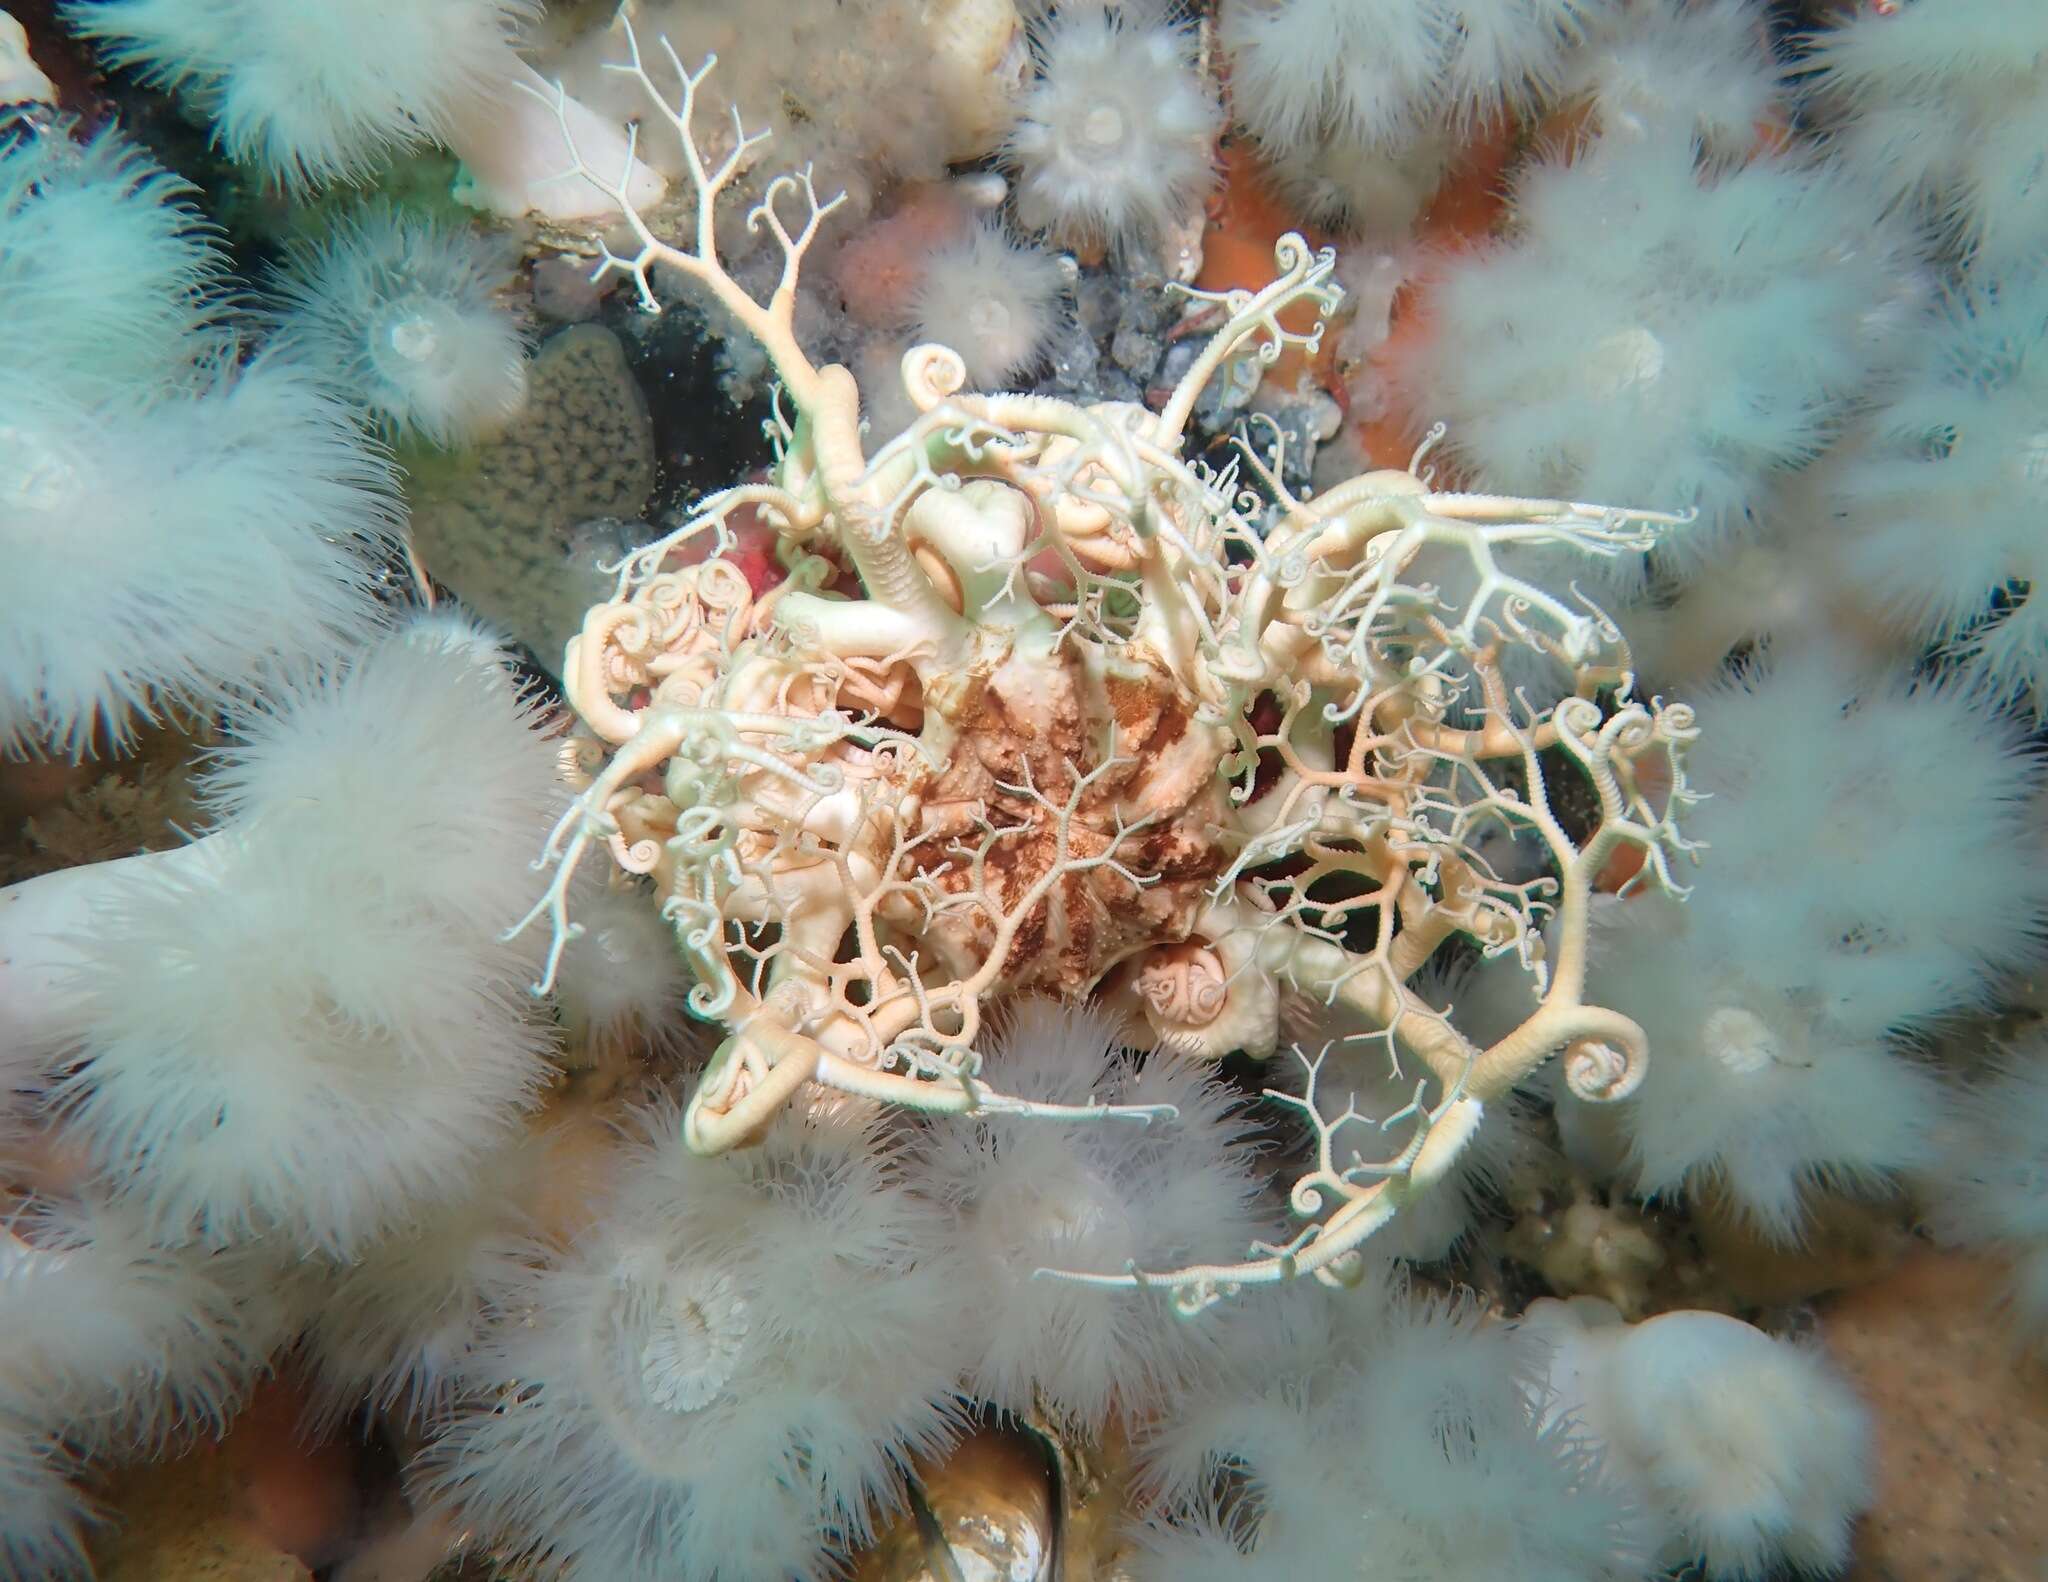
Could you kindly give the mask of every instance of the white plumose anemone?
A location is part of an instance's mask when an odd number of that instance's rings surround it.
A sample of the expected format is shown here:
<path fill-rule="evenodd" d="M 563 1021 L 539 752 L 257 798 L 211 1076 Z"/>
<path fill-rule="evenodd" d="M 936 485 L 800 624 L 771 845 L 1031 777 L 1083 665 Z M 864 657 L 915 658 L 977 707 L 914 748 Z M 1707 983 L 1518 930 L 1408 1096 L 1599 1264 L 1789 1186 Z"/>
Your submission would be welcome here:
<path fill-rule="evenodd" d="M 238 367 L 241 346 L 226 323 L 233 304 L 220 290 L 226 264 L 186 197 L 189 189 L 108 134 L 75 148 L 60 129 L 0 135 L 0 384 L 9 394 L 0 422 L 0 555 L 8 569 L 8 619 L 0 624 L 0 747 L 72 753 L 125 744 L 138 720 L 162 711 L 214 709 L 356 639 L 374 620 L 371 565 L 391 550 L 399 506 L 393 472 L 309 375 L 266 353 Z"/>
<path fill-rule="evenodd" d="M 1195 68 L 1191 31 L 1129 19 L 1107 6 L 1082 4 L 1055 12 L 1039 41 L 1041 74 L 1022 96 L 1018 118 L 1003 147 L 1003 162 L 1016 176 L 1016 211 L 1025 224 L 1043 230 L 1063 245 L 1117 246 L 1161 238 L 1186 217 L 1213 184 L 1213 143 L 1223 124 L 1220 109 Z"/>
<path fill-rule="evenodd" d="M 1759 150 L 1763 131 L 1782 110 L 1785 86 L 1771 53 L 1769 21 L 1759 0 L 1641 0 L 1599 19 L 1581 46 L 1563 61 L 1563 91 L 1567 98 L 1585 105 L 1601 135 L 1630 141 L 1675 131 L 1696 138 L 1707 156 L 1716 160 L 1745 158 Z"/>
<path fill-rule="evenodd" d="M 1909 252 L 1856 189 L 1822 166 L 1770 155 L 1715 173 L 1698 169 L 1691 128 L 1665 126 L 1638 138 L 1603 137 L 1578 159 L 1534 162 L 1514 186 L 1509 234 L 1487 247 L 1443 261 L 1426 296 L 1435 332 L 1395 369 L 1408 407 L 1446 422 L 1448 448 L 1480 490 L 1532 490 L 1696 508 L 1699 520 L 1667 539 L 1663 558 L 1675 571 L 1698 574 L 1738 539 L 1752 536 L 1770 486 L 1820 453 L 1896 346 L 1898 303 L 1907 290 Z M 1622 582 L 1640 559 L 1624 556 L 1597 574 Z"/>
<path fill-rule="evenodd" d="M 502 1287 L 467 1376 L 482 1391 L 513 1390 L 459 1413 L 427 1454 L 422 1490 L 550 1576 L 616 1582 L 825 1576 L 828 1535 L 860 1540 L 878 1507 L 895 1499 L 898 1462 L 947 1443 L 956 1418 L 951 1396 L 962 1330 L 957 1276 L 933 1250 L 943 1245 L 938 1209 L 903 1185 L 894 1149 L 875 1128 L 822 1118 L 777 1120 L 754 1148 L 710 1159 L 689 1153 L 680 1138 L 681 1114 L 666 1104 L 642 1113 L 597 1224 L 568 1254 L 541 1254 Z"/>
<path fill-rule="evenodd" d="M 154 1246 L 140 1217 L 95 1199 L 33 1201 L 0 1228 L 0 1325 L 9 1339 L 0 1363 L 0 1411 L 46 1424 L 77 1446 L 111 1450 L 152 1449 L 207 1427 L 218 1428 L 254 1377 L 272 1338 L 265 1314 L 240 1301 L 227 1279 L 233 1267 L 196 1253 Z"/>
<path fill-rule="evenodd" d="M 2013 1260 L 2008 1290 L 2015 1327 L 2036 1346 L 2048 1340 L 2048 1156 L 2048 1039 L 2036 1034 L 2001 1054 L 1985 1078 L 1958 1097 L 1937 1158 L 1921 1186 L 1928 1223 L 1939 1240 L 1955 1246 L 1987 1247 Z"/>
<path fill-rule="evenodd" d="M 272 282 L 281 304 L 275 338 L 288 355 L 325 374 L 343 396 L 358 404 L 382 431 L 446 446 L 487 438 L 520 410 L 526 398 L 526 366 L 519 328 L 493 295 L 515 260 L 503 242 L 376 202 L 339 221 L 319 243 L 296 250 Z"/>
<path fill-rule="evenodd" d="M 505 1138 L 541 1082 L 548 1039 L 525 992 L 532 954 L 499 938 L 517 908 L 519 856 L 555 808 L 554 754 L 504 672 L 468 652 L 401 633 L 274 696 L 246 719 L 207 786 L 223 827 L 193 847 L 89 870 L 83 929 L 70 943 L 76 967 L 44 989 L 43 1037 L 64 1038 L 72 1068 L 56 1092 L 66 1123 L 116 1197 L 147 1216 L 156 1235 L 220 1245 L 277 1229 L 304 1245 L 343 1254 L 405 1222 L 416 1204 L 455 1192 L 481 1155 Z M 13 925 L 34 933 L 35 890 L 72 877 L 60 873 L 11 891 Z"/>
<path fill-rule="evenodd" d="M 509 79 L 519 64 L 509 45 L 517 30 L 539 12 L 534 0 L 444 0 L 429 6 L 410 0 L 344 0 L 311 6 L 277 6 L 265 0 L 65 0 L 64 14 L 73 29 L 97 42 L 110 62 L 137 69 L 148 82 L 173 87 L 213 122 L 216 139 L 234 160 L 254 166 L 293 190 L 363 178 L 394 152 L 449 133 L 477 115 L 481 103 L 512 89 Z"/>
<path fill-rule="evenodd" d="M 216 365 L 190 391 L 149 391 L 95 403 L 79 401 L 55 384 L 25 377 L 0 428 L 0 537 L 11 577 L 9 619 L 0 625 L 0 744 L 37 746 L 81 755 L 105 741 L 120 746 L 143 717 L 223 706 L 359 639 L 374 621 L 373 564 L 391 547 L 397 514 L 395 479 L 383 458 L 365 446 L 347 412 L 302 371 L 266 354 L 240 369 Z"/>
<path fill-rule="evenodd" d="M 1504 108 L 1525 109 L 1556 84 L 1589 18 L 1613 10 L 1611 0 L 1389 0 L 1369 7 L 1346 0 L 1229 0 L 1221 12 L 1221 38 L 1230 59 L 1233 110 L 1264 146 L 1282 155 L 1330 144 L 1359 156 L 1399 151 L 1440 129 L 1464 129 Z"/>
<path fill-rule="evenodd" d="M 1868 1189 L 1927 1162 L 1944 1097 L 1940 1081 L 1898 1041 L 1942 1015 L 1987 1001 L 1997 975 L 2036 958 L 2048 889 L 2036 852 L 2040 758 L 1965 689 L 1861 676 L 1838 656 L 1819 650 L 1754 669 L 1699 696 L 1700 747 L 1689 770 L 1711 792 L 1692 824 L 1709 851 L 1685 901 L 1646 895 L 1607 907 L 1595 935 L 1588 983 L 1604 1002 L 1639 1020 L 1656 1051 L 1641 1089 L 1605 1115 L 1573 1098 L 1559 1106 L 1565 1127 L 1618 1127 L 1637 1190 L 1664 1194 L 1716 1182 L 1764 1230 L 1786 1240 L 1797 1234 L 1805 1185 L 1828 1181 Z"/>
<path fill-rule="evenodd" d="M 0 364 L 12 383 L 29 379 L 84 403 L 179 386 L 195 378 L 209 358 L 227 347 L 223 285 L 228 263 L 190 199 L 194 189 L 110 131 L 75 144 L 60 125 L 40 135 L 24 127 L 0 136 Z"/>
<path fill-rule="evenodd" d="M 298 1292 L 305 1314 L 302 1342 L 312 1385 L 311 1419 L 323 1427 L 335 1426 L 367 1404 L 390 1417 L 416 1423 L 444 1414 L 459 1391 L 459 1376 L 480 1333 L 487 1294 L 516 1277 L 531 1249 L 532 1224 L 527 1210 L 541 1183 L 552 1180 L 560 1165 L 538 1140 L 522 1138 L 484 1160 L 474 1171 L 468 1191 L 416 1207 L 411 1224 L 364 1247 L 344 1263 L 306 1259 Z"/>
<path fill-rule="evenodd" d="M 1839 563 L 1851 585 L 1868 593 L 1920 637 L 1948 645 L 1999 690 L 2028 693 L 2038 711 L 2048 699 L 2048 545 L 2041 528 L 2048 503 L 2048 268 L 2032 263 L 2001 273 L 1981 269 L 1935 309 L 1897 383 L 1868 418 L 1867 430 L 1834 470 L 1828 504 L 1846 526 Z"/>
<path fill-rule="evenodd" d="M 0 1523 L 0 1575 L 27 1578 L 65 1577 L 87 1573 L 85 1534 L 98 1518 L 74 1478 L 81 1470 L 55 1433 L 0 1410 Z"/>
<path fill-rule="evenodd" d="M 1472 1308 L 1401 1298 L 1379 1305 L 1357 1292 L 1331 1304 L 1298 1290 L 1267 1306 L 1273 1341 L 1252 1378 L 1210 1378 L 1181 1396 L 1146 1432 L 1142 1447 L 1150 1480 L 1167 1496 L 1160 1517 L 1140 1533 L 1139 1582 L 1259 1582 L 1273 1577 L 1518 1578 L 1533 1582 L 1634 1582 L 1645 1573 L 1628 1501 L 1569 1425 L 1541 1420 L 1537 1395 L 1543 1348 Z M 1243 1495 L 1223 1502 L 1215 1493 L 1224 1472 Z"/>
<path fill-rule="evenodd" d="M 666 1053 L 688 1046 L 696 1038 L 698 1025 L 689 1018 L 686 1003 L 690 980 L 672 930 L 655 897 L 633 888 L 592 886 L 578 908 L 583 931 L 564 949 L 555 995 L 568 1031 L 587 1056 L 599 1060 L 636 1046 Z"/>
<path fill-rule="evenodd" d="M 1852 7 L 1811 37 L 1807 68 L 1816 83 L 1833 157 L 1871 190 L 1933 222 L 1956 249 L 1990 272 L 2032 266 L 2048 243 L 2048 73 L 2048 12 L 2031 0 L 1947 0 L 1941 3 Z"/>
<path fill-rule="evenodd" d="M 983 389 L 1000 388 L 1040 364 L 1056 324 L 1064 280 L 1057 260 L 1040 248 L 1014 243 L 994 224 L 978 223 L 959 239 L 939 246 L 922 262 L 922 276 L 911 304 L 919 340 L 941 343 L 961 354 L 969 383 Z"/>
<path fill-rule="evenodd" d="M 1141 1065 L 1120 1051 L 1117 1023 L 1093 1010 L 1034 1000 L 1017 1007 L 987 1056 L 984 1072 L 1007 1091 L 1060 1105 L 1164 1103 L 1178 1114 L 1146 1123 L 991 1116 L 958 1120 L 933 1131 L 925 1148 L 924 1180 L 957 1216 L 949 1234 L 974 1291 L 980 1352 L 971 1377 L 982 1394 L 1006 1406 L 1027 1410 L 1035 1398 L 1093 1428 L 1115 1411 L 1141 1412 L 1169 1397 L 1215 1359 L 1231 1314 L 1194 1324 L 1172 1323 L 1161 1299 L 1146 1292 L 1104 1291 L 1038 1275 L 1041 1268 L 1093 1273 L 1231 1261 L 1280 1228 L 1262 1196 L 1246 1125 L 1231 1094 L 1199 1063 L 1160 1052 Z"/>

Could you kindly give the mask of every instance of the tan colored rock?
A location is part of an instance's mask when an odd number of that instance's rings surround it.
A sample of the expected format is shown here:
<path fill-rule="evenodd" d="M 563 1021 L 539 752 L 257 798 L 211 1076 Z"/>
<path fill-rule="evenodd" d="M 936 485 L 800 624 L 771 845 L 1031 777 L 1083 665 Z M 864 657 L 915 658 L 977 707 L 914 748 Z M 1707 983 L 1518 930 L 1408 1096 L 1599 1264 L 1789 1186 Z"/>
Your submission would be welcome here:
<path fill-rule="evenodd" d="M 1801 1242 L 1787 1247 L 1760 1234 L 1752 1223 L 1710 1194 L 1695 1206 L 1693 1228 L 1731 1310 L 1789 1306 L 1881 1279 L 1909 1251 L 1912 1209 L 1904 1199 L 1866 1200 L 1815 1190 L 1809 1192 Z"/>
<path fill-rule="evenodd" d="M 2019 1352 L 1997 1309 L 2004 1271 L 1990 1261 L 1926 1250 L 1915 1252 L 1885 1278 L 1830 1300 L 1820 1311 L 1820 1337 L 1876 1416 L 1877 1504 L 1857 1529 L 1850 1582 L 2041 1582 L 2048 1574 L 2048 1368 Z"/>
<path fill-rule="evenodd" d="M 232 1468 L 222 1457 L 202 1453 L 132 1469 L 117 1480 L 113 1503 L 117 1527 L 94 1548 L 95 1576 L 102 1582 L 311 1582 L 312 1572 L 297 1559 L 274 1548 L 237 1512 L 238 1493 Z"/>
<path fill-rule="evenodd" d="M 307 1560 L 322 1565 L 339 1553 L 358 1514 L 353 1451 L 343 1443 L 308 1441 L 301 1430 L 305 1400 L 295 1383 L 278 1377 L 263 1384 L 220 1440 L 200 1442 L 181 1456 L 126 1468 L 115 1477 L 108 1501 L 112 1524 L 92 1547 L 97 1582 L 311 1582 Z"/>

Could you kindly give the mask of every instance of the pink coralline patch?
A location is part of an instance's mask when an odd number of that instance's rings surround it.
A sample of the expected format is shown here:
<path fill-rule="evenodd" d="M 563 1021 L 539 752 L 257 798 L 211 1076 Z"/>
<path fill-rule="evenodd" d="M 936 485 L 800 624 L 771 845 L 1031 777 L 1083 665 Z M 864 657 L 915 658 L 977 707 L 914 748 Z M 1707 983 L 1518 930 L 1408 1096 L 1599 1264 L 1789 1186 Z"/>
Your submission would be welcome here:
<path fill-rule="evenodd" d="M 789 572 L 778 558 L 776 531 L 752 505 L 735 508 L 726 520 L 735 542 L 719 558 L 744 573 L 751 592 L 757 599 L 782 584 Z M 671 552 L 663 564 L 672 572 L 711 558 L 712 541 L 707 537 L 691 541 Z M 858 581 L 842 566 L 824 585 L 826 591 L 861 597 Z M 837 566 L 837 557 L 826 555 Z M 818 553 L 816 545 L 807 552 Z"/>
<path fill-rule="evenodd" d="M 777 559 L 776 531 L 753 506 L 741 506 L 728 515 L 727 524 L 736 542 L 719 557 L 745 574 L 751 591 L 756 598 L 783 582 L 787 572 Z M 665 563 L 667 569 L 678 570 L 708 559 L 715 543 L 707 536 L 685 542 L 669 555 Z"/>
<path fill-rule="evenodd" d="M 869 224 L 840 249 L 830 268 L 831 279 L 852 319 L 876 330 L 897 328 L 911 320 L 913 301 L 923 278 L 926 260 L 935 249 L 966 237 L 973 219 L 969 209 L 950 188 L 935 185 L 910 188 L 890 213 Z"/>

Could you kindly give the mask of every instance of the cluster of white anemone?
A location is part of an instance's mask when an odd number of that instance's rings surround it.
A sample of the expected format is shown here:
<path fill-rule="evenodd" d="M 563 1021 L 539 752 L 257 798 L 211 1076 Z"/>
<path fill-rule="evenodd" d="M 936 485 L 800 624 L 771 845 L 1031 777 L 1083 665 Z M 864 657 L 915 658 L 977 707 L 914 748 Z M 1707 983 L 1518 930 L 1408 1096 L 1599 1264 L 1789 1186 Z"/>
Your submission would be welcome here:
<path fill-rule="evenodd" d="M 527 1236 L 506 1203 L 556 1156 L 519 1132 L 544 1043 L 509 991 L 530 960 L 478 923 L 513 908 L 510 852 L 541 817 L 548 756 L 481 638 L 421 627 L 282 685 L 212 781 L 223 829 L 190 853 L 111 876 L 92 961 L 36 1004 L 64 1026 L 64 1055 L 24 1073 L 89 1153 L 96 1195 L 21 1219 L 0 1252 L 0 1300 L 35 1324 L 29 1369 L 0 1377 L 0 1483 L 38 1522 L 18 1554 L 70 1562 L 72 1454 L 156 1444 L 168 1419 L 218 1416 L 282 1328 L 207 1249 L 291 1246 L 347 1260 L 310 1283 L 329 1310 L 300 1317 L 330 1417 L 366 1396 L 437 1422 L 420 1489 L 543 1573 L 641 1575 L 682 1553 L 691 1575 L 807 1574 L 868 1530 L 905 1460 L 948 1441 L 959 1388 L 1079 1420 L 1184 1401 L 1149 1451 L 1177 1502 L 1151 1546 L 1160 1575 L 1356 1556 L 1325 1512 L 1366 1509 L 1381 1558 L 1576 1577 L 1639 1574 L 1644 1550 L 1693 1551 L 1738 1575 L 1772 1551 L 1831 1564 L 1862 1488 L 1856 1417 L 1805 1364 L 1724 1334 L 1727 1382 L 1762 1375 L 1829 1411 L 1770 1465 L 1752 1502 L 1697 1497 L 1781 1423 L 1738 1422 L 1674 1447 L 1623 1413 L 1591 1426 L 1638 1471 L 1662 1529 L 1646 1537 L 1583 1440 L 1535 1408 L 1517 1344 L 1466 1315 L 1360 1308 L 1372 1341 L 1321 1401 L 1299 1384 L 1344 1338 L 1326 1312 L 1294 1312 L 1238 1355 L 1226 1330 L 1162 1328 L 1141 1287 L 1167 1286 L 1187 1310 L 1301 1273 L 1350 1283 L 1371 1240 L 1458 1186 L 1515 1083 L 1560 1055 L 1572 1113 L 1635 1093 L 1654 1028 L 1588 960 L 1594 878 L 1620 853 L 1641 859 L 1640 890 L 1675 892 L 1693 717 L 1631 696 L 1629 651 L 1604 614 L 1511 558 L 1638 554 L 1667 519 L 1564 502 L 1439 492 L 1418 462 L 1294 499 L 1255 447 L 1241 463 L 1273 500 L 1180 454 L 1194 400 L 1224 365 L 1303 341 L 1286 310 L 1334 306 L 1329 259 L 1287 239 L 1274 285 L 1212 300 L 1222 330 L 1159 411 L 963 391 L 1015 371 L 921 346 L 903 361 L 906 431 L 870 446 L 852 377 L 806 359 L 791 328 L 797 270 L 829 203 L 785 179 L 757 213 L 787 265 L 765 305 L 738 288 L 713 253 L 663 245 L 639 221 L 636 173 L 582 148 L 578 175 L 640 227 L 627 270 L 650 303 L 656 264 L 696 281 L 764 342 L 794 408 L 772 479 L 723 492 L 628 562 L 568 655 L 584 792 L 555 834 L 563 872 L 546 898 L 569 1018 L 598 1039 L 674 1008 L 637 887 L 657 890 L 696 983 L 692 1006 L 729 1034 L 688 1108 L 643 1111 L 587 1237 Z M 1265 1223 L 1239 1120 L 1198 1062 L 1233 1049 L 1259 1054 L 1336 1008 L 1349 1046 L 1391 1076 L 1342 1107 L 1308 1055 L 1294 1235 Z M 1999 962 L 1999 936 L 1962 938 L 1893 890 L 1855 871 L 1841 980 L 1880 976 L 1888 949 L 1962 998 Z M 1422 987 L 1458 935 L 1528 977 L 1526 1010 L 1484 1040 Z M 761 592 L 728 563 L 672 561 L 693 538 L 728 543 L 743 507 L 773 534 L 788 577 Z M 64 1273 L 111 1278 L 135 1327 L 70 1337 L 49 1322 Z M 1839 1151 L 1810 1165 L 1779 1135 L 1755 1168 L 1723 1149 L 1770 1218 L 1801 1175 L 1861 1170 Z M 1782 1064 L 1773 1027 L 1714 1011 L 1708 1077 Z M 257 963 L 248 1039 L 224 1045 L 212 1020 L 214 984 Z M 1055 234 L 1101 240 L 1145 195 L 1102 191 L 1092 213 L 1037 212 Z M 210 333 L 198 263 L 182 310 L 140 336 L 197 345 Z M 1255 1526 L 1207 1501 L 1220 1466 L 1255 1468 Z M 1180 152 L 1206 139 L 1211 107 L 1184 95 L 1162 107 Z M 1030 995 L 1105 1004 L 1102 1027 L 1034 1019 Z M 1979 765 L 2014 810 L 2028 778 L 1996 742 Z M 62 1430 L 33 1415 L 38 1388 L 105 1414 Z M 577 888 L 566 872 L 602 844 L 624 882 Z M 1192 78 L 1180 36 L 1143 34 L 1160 70 Z M 872 1113 L 877 1098 L 947 1117 L 923 1132 Z M 1046 75 L 1085 78 L 1087 22 Z M 1590 817 L 1552 806 L 1560 774 L 1584 779 Z M 384 863 L 352 867 L 333 809 Z M 714 161 L 696 196 L 707 212 L 737 165 Z M 1960 839 L 1948 848 L 1980 875 L 1996 854 Z M 1909 703 L 1872 693 L 1863 710 L 1882 725 Z M 668 113 L 687 142 L 694 75 Z M 416 771 L 387 783 L 365 742 Z M 180 363 L 202 394 L 224 363 Z M 1870 1174 L 1925 1157 L 1881 1148 Z M 1561 6 L 1531 49 L 1577 24 Z"/>

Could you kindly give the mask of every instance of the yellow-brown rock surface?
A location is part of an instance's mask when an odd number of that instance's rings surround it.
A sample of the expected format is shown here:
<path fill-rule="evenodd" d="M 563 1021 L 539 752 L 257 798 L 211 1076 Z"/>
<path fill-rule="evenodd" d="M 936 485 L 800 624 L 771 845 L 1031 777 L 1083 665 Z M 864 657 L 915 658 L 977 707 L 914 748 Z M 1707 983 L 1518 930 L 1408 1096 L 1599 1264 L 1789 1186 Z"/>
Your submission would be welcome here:
<path fill-rule="evenodd" d="M 1858 1527 L 1849 1582 L 2041 1582 L 2048 1577 L 2048 1365 L 2019 1351 L 1998 1307 L 2003 1271 L 1992 1262 L 1928 1250 L 1915 1251 L 1885 1277 L 1831 1299 L 1820 1311 L 1820 1337 L 1876 1416 L 1877 1504 Z"/>

